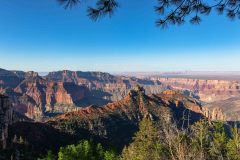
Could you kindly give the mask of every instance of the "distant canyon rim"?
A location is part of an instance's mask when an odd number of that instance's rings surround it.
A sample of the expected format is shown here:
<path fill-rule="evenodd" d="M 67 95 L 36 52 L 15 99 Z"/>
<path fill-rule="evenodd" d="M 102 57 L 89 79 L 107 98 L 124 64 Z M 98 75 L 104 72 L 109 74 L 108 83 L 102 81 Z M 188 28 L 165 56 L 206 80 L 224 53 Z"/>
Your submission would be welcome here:
<path fill-rule="evenodd" d="M 188 72 L 154 73 L 121 73 L 113 75 L 108 73 L 100 72 L 92 72 L 70 71 L 66 70 L 39 74 L 35 72 L 12 71 L 0 69 L 0 93 L 9 96 L 13 103 L 15 110 L 33 119 L 40 120 L 44 117 L 68 112 L 78 110 L 79 108 L 86 107 L 90 105 L 97 105 L 99 106 L 122 99 L 129 93 L 129 91 L 137 85 L 139 85 L 145 88 L 147 94 L 158 94 L 166 90 L 173 89 L 179 90 L 185 95 L 195 98 L 202 102 L 203 106 L 213 110 L 216 108 L 223 110 L 230 118 L 232 113 L 240 113 L 240 72 Z M 217 109 L 215 114 L 219 114 Z"/>

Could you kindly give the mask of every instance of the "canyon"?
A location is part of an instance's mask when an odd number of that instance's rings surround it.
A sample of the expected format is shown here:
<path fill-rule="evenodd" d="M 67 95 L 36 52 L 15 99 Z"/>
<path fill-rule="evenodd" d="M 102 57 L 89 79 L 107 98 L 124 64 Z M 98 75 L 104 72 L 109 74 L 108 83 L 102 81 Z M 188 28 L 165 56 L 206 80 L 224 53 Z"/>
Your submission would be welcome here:
<path fill-rule="evenodd" d="M 32 71 L 28 72 L 16 71 L 9 71 L 2 69 L 0 71 L 0 93 L 9 96 L 13 103 L 14 110 L 35 120 L 42 121 L 44 117 L 76 110 L 80 107 L 85 107 L 91 105 L 104 105 L 110 102 L 122 99 L 131 89 L 137 85 L 141 85 L 146 89 L 146 93 L 159 93 L 168 88 L 159 82 L 160 81 L 144 80 L 132 77 L 114 76 L 108 73 L 98 72 L 67 71 L 67 70 L 55 72 L 51 72 L 45 76 L 39 76 L 38 73 Z"/>
<path fill-rule="evenodd" d="M 42 154 L 68 144 L 73 144 L 77 141 L 84 139 L 90 139 L 108 146 L 115 146 L 118 151 L 131 142 L 133 136 L 138 129 L 139 122 L 144 118 L 149 118 L 163 128 L 169 125 L 175 125 L 179 127 L 187 127 L 202 119 L 209 121 L 222 120 L 232 120 L 224 113 L 229 109 L 224 105 L 217 107 L 220 102 L 230 101 L 238 103 L 238 81 L 223 82 L 220 80 L 212 80 L 178 79 L 149 77 L 135 78 L 137 77 L 115 76 L 107 73 L 99 72 L 64 71 L 52 72 L 45 76 L 40 76 L 35 72 L 10 71 L 2 70 L 2 74 L 0 74 L 1 83 L 0 90 L 5 96 L 1 95 L 0 117 L 1 147 L 16 150 L 27 148 L 30 153 L 34 156 L 38 156 Z M 200 93 L 210 95 L 215 98 L 204 100 Z M 223 100 L 219 101 L 218 92 L 222 92 Z M 236 106 L 233 104 L 232 110 L 236 111 Z"/>
<path fill-rule="evenodd" d="M 239 118 L 236 113 L 240 113 L 240 81 L 237 79 L 235 80 L 231 78 L 231 76 L 220 79 L 214 79 L 214 76 L 213 76 L 208 79 L 209 75 L 207 76 L 200 76 L 199 79 L 193 77 L 197 76 L 185 76 L 189 78 L 169 76 L 170 77 L 156 76 L 144 77 L 145 79 L 152 80 L 157 80 L 165 85 L 170 86 L 175 89 L 180 90 L 186 95 L 192 96 L 198 99 L 202 102 L 204 111 L 206 116 L 213 120 L 222 120 L 235 121 L 239 121 Z M 218 75 L 215 78 L 219 77 L 221 78 L 223 77 Z"/>
<path fill-rule="evenodd" d="M 154 77 L 150 77 L 149 80 L 157 80 L 161 82 L 166 85 L 168 85 L 176 89 L 183 90 L 188 90 L 197 95 L 201 101 L 209 103 L 221 100 L 225 100 L 233 97 L 237 97 L 240 96 L 240 81 L 234 80 L 206 80 L 202 79 L 186 78 L 174 78 Z"/>
<path fill-rule="evenodd" d="M 233 102 L 231 106 L 235 106 L 235 108 L 231 107 L 231 111 L 229 111 L 227 105 L 222 105 L 224 101 L 232 102 L 230 98 L 240 99 L 240 82 L 236 80 L 212 80 L 190 78 L 180 78 L 157 76 L 145 76 L 138 77 L 117 75 L 117 76 L 102 72 L 93 72 L 71 71 L 66 70 L 53 72 L 48 73 L 46 76 L 41 76 L 37 73 L 32 71 L 28 72 L 18 71 L 11 71 L 0 69 L 0 93 L 8 96 L 12 102 L 14 111 L 38 121 L 42 121 L 49 117 L 68 112 L 75 111 L 88 106 L 93 105 L 102 106 L 112 102 L 120 100 L 127 96 L 130 90 L 134 88 L 137 85 L 144 87 L 146 94 L 159 94 L 166 90 L 171 89 L 179 90 L 183 94 L 199 100 L 204 107 L 205 115 L 211 119 L 225 119 L 226 115 L 231 118 L 230 112 L 238 110 L 240 108 L 239 103 Z"/>
<path fill-rule="evenodd" d="M 10 135 L 9 139 L 13 139 L 15 135 L 18 137 L 22 137 L 27 143 L 27 147 L 31 148 L 31 152 L 38 151 L 45 152 L 48 150 L 52 150 L 58 146 L 74 143 L 82 139 L 91 139 L 95 142 L 99 142 L 105 145 L 111 146 L 115 146 L 117 150 L 121 151 L 123 147 L 131 142 L 133 136 L 138 129 L 139 122 L 144 118 L 149 118 L 159 124 L 159 127 L 165 127 L 171 124 L 175 124 L 182 127 L 187 127 L 200 119 L 204 118 L 203 111 L 200 102 L 193 98 L 186 96 L 175 90 L 167 90 L 159 94 L 154 94 L 146 95 L 144 88 L 137 86 L 135 88 L 131 89 L 123 99 L 101 106 L 92 105 L 78 110 L 66 113 L 53 117 L 47 121 L 42 123 L 32 122 L 15 122 L 10 128 Z M 188 117 L 185 119 L 182 117 Z M 9 146 L 13 146 L 10 143 Z"/>

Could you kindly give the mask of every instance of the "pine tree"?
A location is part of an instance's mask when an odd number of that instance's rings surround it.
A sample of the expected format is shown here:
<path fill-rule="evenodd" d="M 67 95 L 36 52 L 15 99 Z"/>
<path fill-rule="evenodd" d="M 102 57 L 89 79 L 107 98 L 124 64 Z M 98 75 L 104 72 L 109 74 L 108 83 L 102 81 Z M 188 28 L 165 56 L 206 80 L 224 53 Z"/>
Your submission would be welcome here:
<path fill-rule="evenodd" d="M 43 160 L 56 160 L 56 156 L 51 152 L 53 151 L 48 151 L 47 157 Z"/>
<path fill-rule="evenodd" d="M 227 146 L 227 157 L 232 160 L 239 160 L 240 158 L 240 134 L 238 129 L 236 125 L 235 127 L 233 127 L 231 128 L 232 138 L 228 141 Z"/>
<path fill-rule="evenodd" d="M 162 148 L 159 137 L 159 134 L 153 123 L 150 119 L 146 118 L 142 120 L 139 125 L 139 131 L 138 131 L 133 139 L 133 141 L 129 146 L 124 148 L 122 155 L 122 160 L 157 160 L 161 159 Z"/>
<path fill-rule="evenodd" d="M 58 156 L 54 156 L 53 154 L 48 153 L 47 157 L 43 160 L 53 160 L 57 158 L 59 159 L 57 160 L 117 160 L 118 158 L 113 150 L 105 150 L 102 146 L 101 144 L 95 144 L 91 141 L 84 140 L 79 143 L 80 144 L 74 145 L 69 145 L 65 147 L 61 147 L 58 153 Z"/>
<path fill-rule="evenodd" d="M 225 129 L 224 124 L 223 122 L 215 122 L 212 129 L 213 129 L 213 133 L 211 135 L 212 141 L 211 141 L 209 153 L 210 153 L 211 159 L 224 159 L 226 156 L 226 144 L 228 140 L 227 137 Z"/>
<path fill-rule="evenodd" d="M 104 152 L 104 160 L 117 160 L 118 159 L 115 154 L 114 151 L 111 150 L 109 151 Z"/>
<path fill-rule="evenodd" d="M 203 119 L 197 122 L 191 127 L 191 131 L 193 135 L 191 138 L 191 143 L 193 154 L 191 155 L 196 156 L 193 158 L 205 159 L 207 155 L 207 148 L 209 148 L 209 133 L 210 135 L 209 129 L 209 125 L 208 121 L 207 121 Z"/>

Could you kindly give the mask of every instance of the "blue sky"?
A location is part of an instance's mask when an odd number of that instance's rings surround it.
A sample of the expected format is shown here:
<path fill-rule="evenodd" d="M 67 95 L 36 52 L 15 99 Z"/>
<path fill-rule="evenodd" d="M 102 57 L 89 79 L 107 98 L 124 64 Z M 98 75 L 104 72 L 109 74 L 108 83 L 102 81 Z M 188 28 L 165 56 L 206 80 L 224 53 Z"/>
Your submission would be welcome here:
<path fill-rule="evenodd" d="M 167 29 L 160 29 L 155 26 L 155 21 L 157 17 L 153 10 L 155 0 L 128 1 L 120 0 L 121 7 L 111 19 L 105 18 L 97 22 L 90 21 L 86 14 L 87 2 L 71 10 L 65 10 L 54 0 L 0 0 L 0 68 L 10 69 L 44 71 L 62 70 L 65 69 L 73 70 L 118 72 L 135 71 L 182 71 L 186 70 L 209 71 L 240 71 L 240 21 L 231 21 L 224 16 L 217 16 L 214 14 L 208 17 L 203 17 L 203 22 L 197 26 L 188 24 L 178 27 L 171 26 Z"/>

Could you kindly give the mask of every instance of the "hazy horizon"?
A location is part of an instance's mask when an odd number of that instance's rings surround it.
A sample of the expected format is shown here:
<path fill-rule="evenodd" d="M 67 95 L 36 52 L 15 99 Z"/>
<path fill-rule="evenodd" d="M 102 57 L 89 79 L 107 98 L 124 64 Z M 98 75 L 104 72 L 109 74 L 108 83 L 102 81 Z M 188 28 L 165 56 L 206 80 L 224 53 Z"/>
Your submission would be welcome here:
<path fill-rule="evenodd" d="M 211 80 L 225 80 L 236 81 L 240 81 L 240 71 L 175 71 L 171 72 L 107 72 L 105 73 L 109 73 L 115 76 L 124 76 L 128 77 L 145 78 L 153 78 L 160 77 L 165 78 L 163 77 L 170 78 L 183 78 L 192 79 Z M 50 73 L 48 72 L 36 72 L 41 76 L 46 76 Z M 84 72 L 97 72 L 95 71 L 83 71 Z M 56 71 L 52 71 L 50 72 L 62 71 L 64 70 L 57 70 Z M 105 72 L 103 71 L 97 71 L 98 72 Z M 75 70 L 77 71 L 81 71 L 83 70 Z M 15 70 L 10 70 L 13 71 L 17 71 Z M 69 70 L 72 71 L 74 70 Z"/>
<path fill-rule="evenodd" d="M 226 75 L 235 74 L 240 74 L 240 70 L 231 71 L 223 70 L 219 71 L 213 70 L 171 70 L 163 71 L 165 70 L 159 71 L 161 70 L 157 71 L 113 71 L 95 70 L 84 70 L 80 68 L 80 69 L 75 70 L 63 68 L 62 69 L 60 68 L 56 70 L 45 71 L 29 70 L 25 70 L 20 68 L 16 69 L 6 68 L 0 66 L 0 70 L 1 69 L 13 71 L 19 71 L 28 72 L 33 71 L 41 74 L 48 74 L 49 72 L 66 71 L 64 70 L 70 71 L 74 71 L 91 72 L 107 72 L 113 74 L 138 74 L 136 73 L 145 74 L 184 74 L 197 75 L 202 74 L 211 75 L 228 74 Z"/>
<path fill-rule="evenodd" d="M 145 72 L 109 72 L 97 70 L 96 71 L 92 70 L 67 70 L 69 71 L 73 71 L 92 72 L 104 72 L 109 73 L 116 76 L 121 76 L 134 77 L 143 78 L 159 76 L 163 77 L 172 78 L 185 78 L 196 79 L 215 80 L 240 80 L 240 71 L 168 71 L 170 72 L 159 71 L 151 72 L 153 71 Z M 45 76 L 49 74 L 49 72 L 41 72 L 35 71 L 36 72 L 41 76 Z M 20 70 L 9 70 L 11 71 L 22 71 L 26 72 L 33 71 L 35 70 L 26 70 L 28 71 Z M 63 71 L 66 69 L 61 69 L 63 70 L 55 70 L 49 71 L 52 72 Z M 9 69 L 4 68 L 0 68 L 0 69 L 4 69 L 7 70 Z"/>

